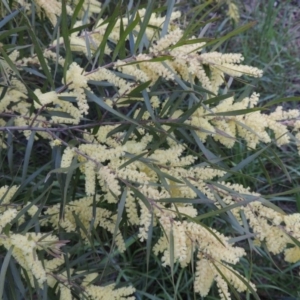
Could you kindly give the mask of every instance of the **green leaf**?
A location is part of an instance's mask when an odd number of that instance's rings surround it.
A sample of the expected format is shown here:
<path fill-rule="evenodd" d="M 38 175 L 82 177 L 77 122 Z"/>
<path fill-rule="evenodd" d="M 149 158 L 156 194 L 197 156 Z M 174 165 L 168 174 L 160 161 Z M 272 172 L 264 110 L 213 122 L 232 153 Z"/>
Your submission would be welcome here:
<path fill-rule="evenodd" d="M 173 198 L 161 198 L 156 202 L 167 203 L 174 203 L 198 204 L 212 204 L 215 203 L 211 200 L 207 199 L 203 199 L 183 198 L 175 198 L 171 197 Z"/>
<path fill-rule="evenodd" d="M 269 101 L 262 107 L 264 108 L 268 108 L 278 104 L 282 105 L 283 103 L 288 102 L 294 102 L 294 101 L 298 102 L 300 101 L 300 97 L 299 96 L 297 97 L 293 97 L 281 98 L 270 101 Z"/>
<path fill-rule="evenodd" d="M 32 29 L 32 27 L 30 23 L 25 14 L 23 14 L 24 22 L 25 24 L 26 22 L 27 32 L 28 32 L 30 36 L 36 53 L 40 64 L 43 71 L 47 78 L 47 82 L 50 84 L 52 89 L 53 89 L 54 91 L 55 87 L 53 80 L 52 75 L 49 70 L 45 59 L 44 56 L 42 48 L 40 46 L 39 42 L 35 33 Z"/>
<path fill-rule="evenodd" d="M 18 70 L 7 54 L 2 47 L 0 47 L 0 51 L 5 61 L 11 69 L 18 77 L 23 83 L 23 80 Z"/>
<path fill-rule="evenodd" d="M 73 13 L 71 21 L 71 26 L 70 26 L 72 29 L 77 20 L 77 17 L 83 6 L 85 0 L 78 0 L 75 9 Z M 84 25 L 82 26 L 86 27 L 86 25 Z M 70 34 L 72 33 L 74 32 L 70 32 Z"/>
<path fill-rule="evenodd" d="M 10 30 L 5 31 L 1 33 L 0 34 L 0 41 L 9 36 L 13 36 L 15 34 L 22 31 L 26 31 L 27 26 L 21 26 L 19 27 L 10 29 Z"/>
<path fill-rule="evenodd" d="M 62 217 L 64 212 L 65 206 L 68 201 L 70 197 L 70 193 L 68 193 L 68 191 L 72 177 L 74 172 L 77 168 L 78 167 L 78 163 L 76 163 L 77 159 L 75 158 L 73 158 L 73 159 L 70 166 L 67 171 L 64 183 L 63 190 L 63 197 L 60 209 L 60 216 Z"/>
<path fill-rule="evenodd" d="M 206 158 L 209 162 L 218 164 L 218 163 L 220 160 L 220 158 L 218 157 L 208 149 L 205 147 L 203 143 L 200 139 L 195 132 L 196 131 L 191 131 L 191 133 L 200 149 Z"/>
<path fill-rule="evenodd" d="M 242 33 L 243 32 L 250 29 L 251 27 L 255 26 L 257 22 L 255 21 L 254 21 L 246 24 L 238 27 L 238 28 L 233 30 L 224 36 L 221 37 L 216 39 L 213 41 L 206 44 L 206 47 L 208 47 L 217 42 L 218 42 L 214 47 L 213 45 L 211 52 L 216 51 L 216 49 L 220 47 L 225 41 L 232 37 Z"/>
<path fill-rule="evenodd" d="M 28 171 L 28 167 L 30 162 L 31 154 L 33 146 L 35 136 L 35 132 L 32 131 L 30 136 L 27 142 L 26 150 L 23 164 L 22 173 L 22 185 L 24 182 Z"/>
<path fill-rule="evenodd" d="M 221 178 L 220 181 L 222 180 L 226 180 L 233 174 L 230 172 L 236 172 L 241 170 L 248 165 L 252 163 L 253 163 L 256 158 L 261 157 L 259 156 L 269 148 L 271 144 L 270 144 L 266 146 L 265 147 L 244 159 L 235 166 L 234 167 L 230 169 L 229 173 L 228 173 Z"/>
<path fill-rule="evenodd" d="M 120 14 L 121 5 L 121 1 L 118 1 L 118 3 L 113 12 L 111 16 L 110 15 L 102 25 L 108 23 L 105 33 L 101 42 L 98 48 L 95 53 L 95 54 L 99 54 L 98 63 L 100 65 L 101 65 L 103 60 L 105 47 L 106 46 L 110 35 L 113 30 L 118 19 L 118 15 Z"/>
<path fill-rule="evenodd" d="M 139 31 L 135 42 L 134 52 L 135 54 L 137 50 L 139 47 L 139 52 L 142 53 L 142 50 L 144 46 L 148 47 L 145 44 L 145 40 L 147 40 L 145 32 L 150 20 L 151 16 L 151 15 L 153 12 L 153 8 L 155 1 L 148 1 L 148 4 L 146 8 L 146 12 L 143 19 L 142 23 L 141 23 Z"/>
<path fill-rule="evenodd" d="M 123 192 L 119 203 L 118 205 L 117 214 L 117 218 L 114 230 L 113 237 L 113 245 L 115 242 L 116 236 L 119 229 L 119 226 L 121 222 L 124 210 L 127 194 L 127 187 L 126 187 Z"/>
<path fill-rule="evenodd" d="M 75 164 L 75 163 L 73 164 L 72 162 L 72 165 L 66 168 L 57 168 L 50 171 L 45 178 L 44 182 L 46 182 L 49 178 L 51 174 L 61 173 L 65 174 L 66 173 L 71 172 L 78 168 L 83 164 L 85 163 L 79 163 Z"/>
<path fill-rule="evenodd" d="M 90 24 L 86 24 L 70 29 L 69 32 L 70 36 L 72 33 L 79 32 L 81 31 L 89 28 Z"/>
<path fill-rule="evenodd" d="M 156 126 L 160 128 L 161 127 L 159 123 L 156 123 L 156 119 L 154 113 L 152 106 L 150 102 L 150 99 L 148 94 L 146 90 L 144 89 L 142 92 L 143 97 L 147 110 L 149 113 L 151 117 L 151 118 L 156 124 Z"/>
<path fill-rule="evenodd" d="M 12 253 L 14 246 L 11 246 L 7 252 L 4 259 L 1 267 L 0 280 L 0 299 L 4 299 L 3 295 L 4 287 L 6 280 L 5 281 L 7 269 L 12 255 Z"/>
<path fill-rule="evenodd" d="M 295 195 L 295 194 L 300 192 L 300 188 L 299 186 L 294 188 L 293 188 L 286 191 L 272 194 L 264 196 L 266 197 L 264 198 L 271 199 L 278 196 L 289 195 Z"/>
<path fill-rule="evenodd" d="M 142 201 L 145 206 L 150 210 L 148 211 L 152 211 L 152 208 L 148 200 L 138 189 L 133 186 L 130 186 L 130 188 L 134 193 L 136 197 Z"/>
<path fill-rule="evenodd" d="M 151 219 L 150 224 L 148 228 L 148 234 L 146 244 L 146 265 L 147 273 L 149 273 L 150 261 L 150 257 L 152 249 L 153 233 L 153 212 L 151 212 Z"/>
<path fill-rule="evenodd" d="M 120 169 L 124 168 L 134 162 L 138 160 L 140 160 L 138 159 L 146 155 L 147 153 L 148 155 L 148 151 L 144 151 L 146 152 L 143 152 L 137 155 L 135 155 L 130 159 L 124 163 L 120 166 L 119 167 L 118 169 Z"/>
<path fill-rule="evenodd" d="M 38 226 L 39 222 L 39 218 L 41 214 L 41 212 L 44 208 L 44 205 L 47 201 L 49 197 L 53 187 L 54 186 L 50 185 L 37 197 L 28 205 L 27 205 L 20 210 L 17 215 L 14 219 L 14 222 L 18 222 L 19 219 L 23 217 L 28 210 L 34 205 L 38 205 L 38 209 L 35 214 L 34 214 L 26 225 L 26 226 L 22 231 L 22 233 L 26 233 L 35 226 Z"/>
<path fill-rule="evenodd" d="M 142 83 L 132 90 L 127 94 L 127 97 L 139 97 L 143 96 L 140 94 L 150 85 L 152 81 L 150 80 L 146 82 L 144 82 Z"/>
<path fill-rule="evenodd" d="M 169 246 L 170 248 L 169 247 L 170 255 L 170 263 L 171 275 L 174 282 L 174 251 L 175 253 L 174 248 L 174 238 L 173 227 L 172 225 L 170 232 Z M 167 232 L 166 234 L 168 234 Z"/>
<path fill-rule="evenodd" d="M 64 74 L 64 80 L 65 84 L 69 84 L 68 83 L 66 80 L 66 74 L 69 67 L 72 62 L 72 55 L 69 37 L 70 35 L 68 27 L 68 17 L 66 7 L 66 0 L 63 0 L 62 3 L 61 25 L 62 29 L 62 35 L 64 43 L 64 45 L 66 53 L 65 58 L 63 76 Z"/>
<path fill-rule="evenodd" d="M 175 3 L 175 0 L 168 0 L 166 4 L 167 6 L 167 10 L 164 23 L 163 24 L 163 28 L 162 28 L 160 37 L 162 38 L 163 37 L 167 34 L 169 25 L 170 25 L 171 16 L 173 12 Z"/>
<path fill-rule="evenodd" d="M 23 9 L 23 8 L 16 10 L 7 16 L 4 17 L 0 22 L 0 29 L 6 24 L 16 17 Z"/>
<path fill-rule="evenodd" d="M 196 33 L 193 31 L 196 29 L 198 35 L 199 28 L 204 27 L 205 23 L 204 19 L 216 9 L 214 7 L 205 11 L 206 7 L 212 4 L 213 0 L 208 0 L 203 3 L 204 4 L 198 5 L 196 6 L 189 11 L 188 16 L 190 20 L 185 28 L 183 35 L 182 40 L 183 41 Z M 210 17 L 208 22 L 213 22 L 213 21 Z"/>
<path fill-rule="evenodd" d="M 105 103 L 102 98 L 98 97 L 94 94 L 88 90 L 85 89 L 85 92 L 88 98 L 100 106 L 107 111 L 120 118 L 124 120 L 128 121 L 133 124 L 137 126 L 141 126 L 136 121 L 120 113 Z"/>
<path fill-rule="evenodd" d="M 136 14 L 136 16 L 134 20 L 130 22 L 129 23 L 129 24 L 122 34 L 121 33 L 120 38 L 114 50 L 112 57 L 112 61 L 115 61 L 116 57 L 118 56 L 121 49 L 124 48 L 125 50 L 125 42 L 128 37 L 129 34 L 132 33 L 133 30 L 141 20 L 139 14 Z"/>
<path fill-rule="evenodd" d="M 129 61 L 125 64 L 123 65 L 127 66 L 125 65 L 130 65 L 139 64 L 145 62 L 161 62 L 171 60 L 175 59 L 173 58 L 175 57 L 168 55 L 160 55 L 162 56 L 152 58 L 148 60 L 139 60 Z"/>
<path fill-rule="evenodd" d="M 253 202 L 253 199 L 247 199 L 249 200 L 240 201 L 240 202 L 229 205 L 223 208 L 219 208 L 215 210 L 202 214 L 199 216 L 195 217 L 195 220 L 203 220 L 209 218 L 213 218 L 227 212 L 229 212 L 233 209 L 236 208 L 241 207 L 250 203 Z"/>
<path fill-rule="evenodd" d="M 209 100 L 205 100 L 204 99 L 203 104 L 207 105 L 214 104 L 221 102 L 221 101 L 234 96 L 234 93 L 233 92 L 229 92 L 229 93 L 211 98 L 207 99 Z"/>
<path fill-rule="evenodd" d="M 256 108 L 252 108 L 246 109 L 236 110 L 224 112 L 213 113 L 205 114 L 205 116 L 233 116 L 249 114 L 250 113 L 263 110 L 263 108 L 257 107 Z"/>

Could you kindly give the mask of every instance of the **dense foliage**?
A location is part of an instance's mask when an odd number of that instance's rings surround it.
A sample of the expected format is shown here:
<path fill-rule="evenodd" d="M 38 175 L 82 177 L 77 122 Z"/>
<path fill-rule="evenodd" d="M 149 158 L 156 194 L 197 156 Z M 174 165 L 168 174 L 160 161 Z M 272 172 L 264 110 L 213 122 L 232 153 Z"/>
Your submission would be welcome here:
<path fill-rule="evenodd" d="M 149 1 L 136 7 L 131 0 L 126 6 L 120 1 L 107 1 L 103 4 L 96 0 L 85 1 L 27 0 L 7 1 L 1 1 L 0 42 L 1 62 L 0 115 L 1 178 L 0 185 L 0 236 L 1 254 L 0 295 L 5 299 L 195 299 L 201 297 L 209 299 L 253 298 L 274 295 L 275 284 L 264 287 L 265 273 L 276 265 L 282 278 L 290 283 L 275 287 L 283 294 L 299 297 L 297 286 L 300 256 L 300 213 L 285 211 L 274 203 L 283 195 L 297 195 L 298 191 L 290 174 L 289 153 L 297 154 L 300 148 L 300 110 L 296 107 L 282 107 L 282 102 L 299 101 L 297 97 L 269 101 L 263 106 L 259 105 L 260 95 L 248 88 L 240 89 L 241 81 L 262 80 L 263 70 L 243 64 L 244 56 L 239 53 L 223 52 L 221 48 L 228 39 L 250 28 L 252 23 L 238 26 L 220 37 L 205 34 L 211 24 L 214 11 L 220 9 L 223 2 L 204 1 L 195 4 L 175 5 L 175 1 Z M 277 194 L 272 195 L 272 169 L 281 169 L 286 179 Z M 233 24 L 239 23 L 239 8 L 233 1 L 225 1 Z M 191 12 L 187 18 L 185 9 Z M 233 89 L 237 81 L 238 90 Z"/>

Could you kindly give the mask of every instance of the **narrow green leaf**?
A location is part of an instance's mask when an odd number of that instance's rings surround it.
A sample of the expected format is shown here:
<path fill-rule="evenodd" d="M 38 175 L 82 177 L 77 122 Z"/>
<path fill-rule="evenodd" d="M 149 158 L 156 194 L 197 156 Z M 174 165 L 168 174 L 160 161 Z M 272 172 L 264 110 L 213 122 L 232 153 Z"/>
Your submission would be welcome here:
<path fill-rule="evenodd" d="M 191 117 L 198 108 L 202 107 L 202 103 L 200 102 L 194 105 L 180 116 L 180 121 L 178 123 L 182 124 Z"/>
<path fill-rule="evenodd" d="M 272 187 L 272 181 L 268 171 L 265 166 L 260 157 L 258 157 L 258 161 L 261 169 L 262 170 L 267 181 L 270 187 L 271 185 Z"/>
<path fill-rule="evenodd" d="M 136 54 L 137 49 L 139 49 L 139 52 L 143 52 L 142 51 L 143 46 L 148 46 L 143 44 L 146 44 L 141 40 L 146 40 L 146 36 L 145 32 L 150 20 L 151 16 L 151 15 L 153 12 L 153 7 L 155 3 L 155 1 L 148 1 L 148 4 L 146 8 L 146 12 L 143 19 L 142 23 L 141 23 L 139 31 L 136 39 L 134 51 Z"/>
<path fill-rule="evenodd" d="M 120 169 L 124 168 L 134 162 L 138 160 L 140 160 L 138 159 L 144 156 L 148 153 L 148 151 L 144 151 L 146 152 L 143 152 L 137 155 L 135 155 L 130 159 L 121 165 L 118 169 Z"/>
<path fill-rule="evenodd" d="M 149 273 L 150 259 L 150 257 L 152 249 L 153 230 L 153 211 L 151 214 L 151 221 L 148 230 L 148 235 L 146 243 L 146 262 L 147 274 Z"/>
<path fill-rule="evenodd" d="M 220 95 L 212 98 L 207 99 L 209 100 L 205 100 L 202 102 L 206 105 L 215 104 L 221 102 L 221 101 L 234 96 L 234 93 L 232 92 L 230 92 L 224 95 Z"/>
<path fill-rule="evenodd" d="M 89 244 L 95 251 L 94 247 L 94 244 L 90 234 L 87 229 L 82 222 L 78 214 L 76 214 L 73 210 L 72 214 L 74 218 L 76 225 L 76 227 L 82 231 L 87 239 L 88 239 Z M 67 271 L 69 270 L 70 273 L 70 267 L 69 269 L 67 265 Z"/>
<path fill-rule="evenodd" d="M 157 167 L 153 164 L 154 165 L 148 164 L 150 165 L 146 165 L 150 168 L 155 172 L 156 172 L 160 179 L 164 179 L 166 178 L 170 180 L 179 184 L 183 184 L 183 182 L 175 177 L 170 175 L 167 173 L 163 172 Z"/>
<path fill-rule="evenodd" d="M 173 227 L 172 225 L 170 232 L 169 248 L 170 254 L 170 263 L 171 275 L 174 282 L 174 251 L 175 253 L 174 248 L 174 238 Z"/>
<path fill-rule="evenodd" d="M 7 252 L 4 259 L 1 267 L 0 280 L 0 299 L 3 299 L 4 286 L 6 281 L 5 278 L 6 278 L 6 274 L 7 270 L 12 254 L 12 253 L 14 246 L 11 246 Z"/>
<path fill-rule="evenodd" d="M 249 156 L 244 159 L 235 166 L 229 170 L 231 171 L 229 172 L 235 172 L 239 171 L 245 167 L 250 164 L 264 152 L 269 148 L 271 144 L 269 144 L 260 150 Z M 223 180 L 225 181 L 226 180 L 233 174 L 231 173 L 226 173 L 220 180 L 220 181 Z"/>
<path fill-rule="evenodd" d="M 146 89 L 151 83 L 152 81 L 150 80 L 146 82 L 144 82 L 142 83 L 132 90 L 127 94 L 127 97 L 141 97 L 141 95 L 142 91 Z M 137 79 L 138 81 L 138 78 Z"/>
<path fill-rule="evenodd" d="M 3 5 L 4 5 L 7 10 L 7 11 L 11 12 L 12 6 L 12 1 L 14 0 L 9 0 L 9 3 L 7 3 L 7 0 L 2 0 Z"/>
<path fill-rule="evenodd" d="M 70 183 L 73 176 L 74 171 L 77 169 L 78 163 L 76 163 L 77 159 L 75 158 L 73 158 L 73 159 L 66 175 L 66 176 L 63 189 L 64 189 L 63 194 L 63 199 L 61 209 L 62 212 L 64 212 L 65 204 L 70 201 L 68 201 L 70 197 L 70 193 L 68 193 Z M 62 217 L 62 214 L 61 215 Z"/>
<path fill-rule="evenodd" d="M 69 37 L 70 35 L 68 27 L 68 17 L 66 7 L 66 0 L 63 0 L 62 3 L 61 25 L 62 29 L 62 35 L 64 43 L 65 51 L 66 51 L 65 58 L 63 75 L 65 84 L 67 84 L 66 79 L 66 74 L 69 67 L 72 61 L 72 55 Z"/>
<path fill-rule="evenodd" d="M 85 92 L 88 98 L 100 106 L 104 109 L 122 119 L 130 122 L 131 123 L 137 125 L 135 126 L 140 126 L 140 124 L 139 124 L 133 120 L 115 110 L 105 103 L 102 98 L 98 97 L 94 94 L 88 90 L 85 89 Z"/>
<path fill-rule="evenodd" d="M 156 120 L 152 106 L 150 102 L 150 99 L 148 94 L 146 90 L 144 89 L 142 92 L 143 97 L 145 105 L 146 105 L 147 110 L 150 115 L 152 120 L 155 122 L 156 122 Z M 161 127 L 159 123 L 156 123 L 157 127 Z"/>
<path fill-rule="evenodd" d="M 31 152 L 32 152 L 35 135 L 35 132 L 31 132 L 31 134 L 27 142 L 26 150 L 24 159 L 23 163 L 22 174 L 22 181 L 21 179 L 22 184 L 24 183 L 28 170 L 29 162 L 30 164 Z"/>
<path fill-rule="evenodd" d="M 263 110 L 263 108 L 257 107 L 256 108 L 252 108 L 246 109 L 236 110 L 224 112 L 212 113 L 207 114 L 204 116 L 233 116 L 249 114 L 250 113 Z"/>
<path fill-rule="evenodd" d="M 38 71 L 32 68 L 25 67 L 22 69 L 30 74 L 33 74 L 34 75 L 41 78 L 46 79 L 46 76 Z"/>
<path fill-rule="evenodd" d="M 164 23 L 163 22 L 163 26 L 160 37 L 162 38 L 163 37 L 167 34 L 168 28 L 170 24 L 171 16 L 173 12 L 175 3 L 175 0 L 168 0 L 166 4 L 167 8 L 167 10 Z"/>
<path fill-rule="evenodd" d="M 7 159 L 8 165 L 11 175 L 13 174 L 14 164 L 14 154 L 13 156 L 14 150 L 13 135 L 11 131 L 8 131 L 7 134 Z M 10 126 L 14 124 L 14 121 L 12 117 L 7 123 L 6 126 Z"/>
<path fill-rule="evenodd" d="M 151 212 L 152 208 L 147 198 L 136 188 L 132 186 L 130 186 L 130 188 L 134 193 L 137 198 L 141 200 L 146 207 L 147 207 Z"/>
<path fill-rule="evenodd" d="M 211 14 L 213 12 L 214 8 L 205 10 L 207 6 L 211 4 L 214 0 L 208 0 L 203 3 L 204 4 L 198 5 L 196 6 L 189 11 L 188 16 L 190 19 L 184 31 L 184 33 L 182 39 L 183 40 L 187 39 L 189 37 L 194 35 L 194 31 L 195 29 L 200 30 L 198 29 L 205 26 L 204 21 L 207 15 Z M 212 22 L 214 21 L 210 20 L 208 20 Z"/>
<path fill-rule="evenodd" d="M 113 245 L 115 242 L 116 236 L 119 229 L 119 226 L 121 222 L 124 210 L 127 194 L 127 187 L 126 187 L 123 192 L 119 203 L 118 205 L 117 214 L 117 218 L 114 230 L 113 237 Z"/>
<path fill-rule="evenodd" d="M 106 30 L 101 43 L 95 53 L 95 54 L 99 54 L 98 63 L 100 66 L 103 62 L 103 60 L 105 47 L 108 41 L 109 36 L 114 28 L 116 23 L 117 23 L 118 17 L 118 16 L 120 13 L 121 5 L 121 1 L 119 1 L 113 12 L 113 14 L 107 18 L 107 20 L 103 23 L 108 23 Z"/>
<path fill-rule="evenodd" d="M 18 70 L 7 54 L 4 50 L 3 47 L 0 47 L 0 51 L 5 61 L 11 69 L 18 77 L 22 82 L 23 80 Z"/>
<path fill-rule="evenodd" d="M 283 103 L 288 102 L 294 102 L 294 101 L 298 102 L 300 101 L 300 97 L 299 96 L 297 97 L 293 97 L 281 98 L 270 101 L 269 101 L 262 107 L 264 108 L 268 108 L 278 104 L 282 105 Z"/>
<path fill-rule="evenodd" d="M 23 14 L 24 20 L 25 24 L 26 22 L 27 32 L 28 32 L 30 36 L 40 64 L 42 69 L 45 74 L 47 78 L 47 82 L 50 84 L 52 89 L 53 89 L 54 91 L 55 87 L 53 80 L 52 75 L 49 69 L 48 68 L 46 61 L 44 57 L 43 51 L 40 46 L 36 34 L 32 29 L 32 27 L 26 15 Z"/>
<path fill-rule="evenodd" d="M 49 172 L 48 173 L 44 181 L 45 183 L 48 180 L 51 174 L 59 173 L 63 173 L 63 174 L 74 171 L 74 170 L 78 168 L 83 164 L 85 163 L 76 163 L 78 164 L 73 164 L 70 166 L 66 168 L 58 168 L 54 169 Z"/>
<path fill-rule="evenodd" d="M 254 21 L 246 24 L 238 27 L 238 28 L 231 31 L 227 34 L 226 35 L 219 38 L 215 39 L 215 41 L 210 42 L 206 44 L 206 47 L 208 47 L 216 43 L 214 42 L 219 42 L 214 46 L 213 46 L 211 51 L 216 51 L 216 49 L 220 47 L 225 41 L 232 37 L 242 33 L 243 32 L 250 29 L 251 27 L 255 26 L 257 22 L 255 21 Z"/>
<path fill-rule="evenodd" d="M 9 22 L 21 12 L 24 8 L 22 8 L 14 11 L 10 14 L 4 17 L 0 22 L 0 29 L 6 24 Z"/>
<path fill-rule="evenodd" d="M 84 0 L 79 0 L 79 2 L 78 0 L 74 11 L 72 17 L 71 22 L 71 26 L 69 27 L 73 28 L 74 25 L 77 20 L 77 17 L 82 8 L 83 4 L 84 4 Z"/>
<path fill-rule="evenodd" d="M 196 131 L 191 131 L 191 133 L 200 149 L 206 158 L 209 162 L 216 163 L 220 161 L 220 160 L 217 156 L 204 146 L 203 142 L 200 139 L 195 132 Z"/>
<path fill-rule="evenodd" d="M 0 41 L 9 36 L 12 36 L 17 33 L 23 31 L 25 31 L 27 27 L 25 26 L 21 26 L 19 27 L 10 29 L 10 30 L 5 31 L 1 33 L 0 34 Z"/>
<path fill-rule="evenodd" d="M 14 219 L 14 222 L 18 222 L 18 220 L 24 216 L 24 215 L 33 205 L 37 205 L 38 206 L 38 210 L 36 212 L 31 218 L 24 229 L 23 228 L 22 233 L 26 233 L 35 225 L 36 227 L 39 223 L 39 219 L 41 212 L 44 208 L 44 204 L 46 203 L 48 199 L 53 186 L 50 185 L 37 197 L 28 205 L 27 205 L 20 210 L 17 215 Z"/>
<path fill-rule="evenodd" d="M 187 184 L 186 185 L 189 187 L 194 191 L 201 200 L 203 199 L 209 201 L 207 202 L 211 202 L 211 200 L 202 192 L 193 185 L 188 179 L 184 178 L 183 177 L 183 181 Z"/>
<path fill-rule="evenodd" d="M 114 50 L 112 57 L 112 61 L 115 61 L 116 57 L 117 57 L 119 52 L 121 48 L 125 48 L 125 42 L 129 34 L 133 32 L 133 30 L 141 20 L 140 19 L 139 14 L 136 14 L 136 16 L 134 20 L 130 22 L 126 29 L 124 31 L 122 35 L 120 35 L 120 38 Z"/>
<path fill-rule="evenodd" d="M 139 64 L 145 62 L 161 62 L 169 60 L 173 60 L 174 58 L 173 56 L 167 55 L 163 55 L 161 56 L 152 58 L 148 60 L 143 60 L 135 61 L 137 60 L 127 62 L 127 63 L 123 65 L 127 66 L 125 65 L 130 65 Z"/>
<path fill-rule="evenodd" d="M 122 39 L 126 40 L 126 37 L 124 33 L 124 29 L 123 18 L 120 18 L 120 29 L 119 40 Z M 118 55 L 119 59 L 123 59 L 122 60 L 126 58 L 126 48 L 125 43 L 122 48 L 121 46 L 118 52 Z"/>
<path fill-rule="evenodd" d="M 296 187 L 283 192 L 271 194 L 270 195 L 266 195 L 265 198 L 270 199 L 271 199 L 278 196 L 289 195 L 295 195 L 295 194 L 300 192 L 300 186 L 298 186 Z"/>
<path fill-rule="evenodd" d="M 87 32 L 85 31 L 83 32 L 84 36 L 86 48 L 86 52 L 87 50 L 86 56 L 90 64 L 92 64 L 92 55 L 90 45 L 90 40 Z"/>
<path fill-rule="evenodd" d="M 184 198 L 175 198 L 171 197 L 173 198 L 161 198 L 156 202 L 169 203 L 178 203 L 195 204 L 212 204 L 215 203 L 211 200 L 207 199 L 202 199 Z"/>
<path fill-rule="evenodd" d="M 282 170 L 286 176 L 289 182 L 293 182 L 292 181 L 291 177 L 284 163 L 280 158 L 278 155 L 278 153 L 271 148 L 270 149 L 271 153 L 272 152 L 274 158 L 275 158 L 274 162 L 275 160 L 278 164 L 278 165 Z"/>
<path fill-rule="evenodd" d="M 203 220 L 207 218 L 213 218 L 220 215 L 224 213 L 230 212 L 232 209 L 236 208 L 241 207 L 250 203 L 254 201 L 252 199 L 248 199 L 248 200 L 241 201 L 227 206 L 223 208 L 221 208 L 211 211 L 207 213 L 202 214 L 199 216 L 195 217 L 195 220 Z"/>
<path fill-rule="evenodd" d="M 86 24 L 70 29 L 69 32 L 70 36 L 72 33 L 79 32 L 81 31 L 89 28 L 90 24 Z"/>
<path fill-rule="evenodd" d="M 15 260 L 10 260 L 10 268 L 13 278 L 13 280 L 17 288 L 21 295 L 21 299 L 20 298 L 17 300 L 25 299 L 26 299 L 26 293 L 25 288 L 23 283 L 23 279 L 18 268 L 17 268 Z"/>
<path fill-rule="evenodd" d="M 135 133 L 137 137 L 141 137 L 134 124 L 131 124 L 129 128 L 127 129 L 126 133 L 122 142 L 123 145 L 125 145 L 128 140 L 133 132 L 134 133 Z M 138 114 L 136 118 L 135 119 L 136 122 L 139 122 L 144 114 L 146 110 L 146 106 L 144 105 L 143 105 Z"/>

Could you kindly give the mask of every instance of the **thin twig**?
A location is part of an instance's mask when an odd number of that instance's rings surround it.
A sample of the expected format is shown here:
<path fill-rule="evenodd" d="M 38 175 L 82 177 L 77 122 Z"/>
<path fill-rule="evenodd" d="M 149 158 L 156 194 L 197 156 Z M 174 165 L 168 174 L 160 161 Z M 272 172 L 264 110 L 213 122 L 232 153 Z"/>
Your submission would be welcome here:
<path fill-rule="evenodd" d="M 44 120 L 40 120 L 40 122 L 42 122 L 48 125 L 65 126 L 63 127 L 43 127 L 21 126 L 4 126 L 0 127 L 0 131 L 11 131 L 15 130 L 22 131 L 26 130 L 35 131 L 42 131 L 61 132 L 66 131 L 83 129 L 90 128 L 101 125 L 106 125 L 127 124 L 132 124 L 132 122 L 130 121 L 109 121 L 103 122 L 99 121 L 99 122 L 81 125 L 76 125 L 72 126 L 56 124 L 51 123 Z M 178 119 L 159 119 L 155 120 L 155 121 L 159 123 L 164 123 L 177 122 L 180 120 Z M 153 121 L 153 120 L 141 120 L 139 121 L 141 125 L 154 122 Z M 39 121 L 38 119 L 35 121 Z"/>

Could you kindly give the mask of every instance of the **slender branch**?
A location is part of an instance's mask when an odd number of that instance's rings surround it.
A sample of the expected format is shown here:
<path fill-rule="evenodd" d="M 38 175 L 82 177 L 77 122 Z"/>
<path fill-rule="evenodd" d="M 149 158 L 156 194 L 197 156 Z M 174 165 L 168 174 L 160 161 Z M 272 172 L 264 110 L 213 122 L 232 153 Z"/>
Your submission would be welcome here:
<path fill-rule="evenodd" d="M 99 122 L 81 125 L 76 125 L 72 126 L 49 123 L 48 125 L 65 126 L 63 127 L 56 127 L 52 128 L 48 127 L 43 127 L 21 126 L 5 126 L 0 127 L 0 132 L 3 131 L 11 131 L 16 130 L 21 131 L 28 130 L 32 131 L 55 132 L 60 132 L 74 130 L 89 128 L 92 128 L 96 126 L 103 125 L 129 124 L 133 123 L 129 121 L 114 121 L 108 122 L 110 121 L 103 122 Z M 175 123 L 181 120 L 177 119 L 157 119 L 156 122 L 161 123 Z M 138 122 L 142 125 L 143 124 L 151 123 L 154 121 L 152 120 L 141 120 Z M 46 123 L 45 120 L 41 121 L 42 122 Z"/>

